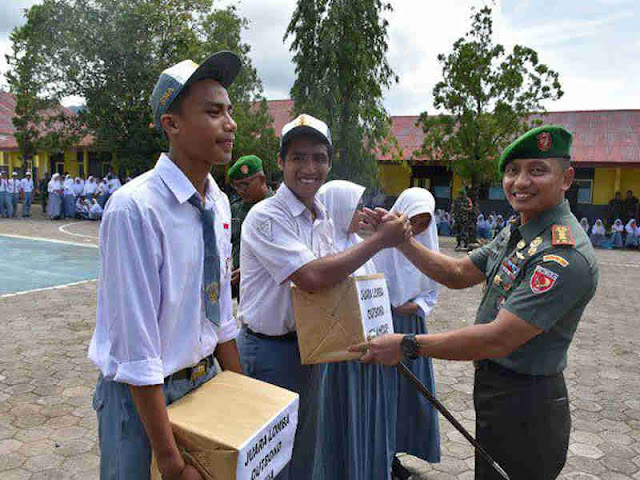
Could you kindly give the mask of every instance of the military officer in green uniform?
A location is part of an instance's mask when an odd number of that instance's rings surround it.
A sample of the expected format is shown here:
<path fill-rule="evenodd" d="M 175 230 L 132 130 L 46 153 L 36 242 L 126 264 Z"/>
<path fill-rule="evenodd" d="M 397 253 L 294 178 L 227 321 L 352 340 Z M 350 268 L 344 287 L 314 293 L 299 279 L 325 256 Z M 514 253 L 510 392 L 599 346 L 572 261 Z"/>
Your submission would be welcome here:
<path fill-rule="evenodd" d="M 548 480 L 557 478 L 565 463 L 571 424 L 567 391 L 562 373 L 567 363 L 567 352 L 583 312 L 596 290 L 599 275 L 594 252 L 588 237 L 570 210 L 564 195 L 574 180 L 574 171 L 570 164 L 571 134 L 561 126 L 542 126 L 531 130 L 510 144 L 500 157 L 499 164 L 505 196 L 520 217 L 500 232 L 493 241 L 460 259 L 427 250 L 412 239 L 398 247 L 422 272 L 450 288 L 461 289 L 484 282 L 485 289 L 475 320 L 475 325 L 447 332 L 415 336 L 391 334 L 376 338 L 365 344 L 353 346 L 351 350 L 366 352 L 361 359 L 366 362 L 378 361 L 389 365 L 418 355 L 451 360 L 473 360 L 475 365 L 474 401 L 476 412 L 476 435 L 480 442 L 514 480 Z M 482 458 L 476 457 L 476 480 L 501 479 Z M 377 221 L 384 221 L 395 216 L 379 212 Z"/>
<path fill-rule="evenodd" d="M 267 184 L 267 180 L 263 168 L 262 160 L 257 155 L 248 155 L 239 158 L 229 170 L 228 174 L 232 185 L 240 197 L 231 204 L 232 224 L 232 252 L 233 268 L 231 281 L 234 299 L 238 296 L 240 273 L 240 254 L 241 226 L 251 208 L 260 201 L 273 195 L 273 192 Z"/>

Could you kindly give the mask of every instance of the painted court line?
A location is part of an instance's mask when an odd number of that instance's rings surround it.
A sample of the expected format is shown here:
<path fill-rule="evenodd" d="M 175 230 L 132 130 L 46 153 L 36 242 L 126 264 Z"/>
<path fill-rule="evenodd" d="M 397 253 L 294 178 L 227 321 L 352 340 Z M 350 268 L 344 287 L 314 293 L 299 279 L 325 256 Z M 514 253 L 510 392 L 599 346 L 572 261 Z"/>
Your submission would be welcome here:
<path fill-rule="evenodd" d="M 0 295 L 0 299 L 6 298 L 23 295 L 31 293 L 52 290 L 61 289 L 65 288 L 84 284 L 89 283 L 93 283 L 97 282 L 97 279 L 92 279 L 90 280 L 86 280 L 60 285 L 29 290 Z"/>
<path fill-rule="evenodd" d="M 83 221 L 81 222 L 73 222 L 63 225 L 58 228 L 60 232 L 70 235 L 75 236 L 92 239 L 94 240 L 98 240 L 98 238 L 93 236 L 76 233 L 71 232 L 66 230 L 65 228 L 70 226 L 71 225 L 86 223 L 87 223 L 87 221 Z"/>
<path fill-rule="evenodd" d="M 98 245 L 83 243 L 72 242 L 47 238 L 39 237 L 33 237 L 20 235 L 8 234 L 0 234 L 0 237 L 3 237 L 20 239 L 49 242 L 75 246 L 94 248 L 99 248 Z"/>

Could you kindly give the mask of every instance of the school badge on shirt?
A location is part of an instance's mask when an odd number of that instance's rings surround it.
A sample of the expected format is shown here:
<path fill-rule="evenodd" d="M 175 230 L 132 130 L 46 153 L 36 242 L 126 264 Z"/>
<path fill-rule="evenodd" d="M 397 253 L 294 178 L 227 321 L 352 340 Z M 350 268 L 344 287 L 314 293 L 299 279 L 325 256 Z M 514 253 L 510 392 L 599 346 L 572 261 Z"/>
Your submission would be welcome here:
<path fill-rule="evenodd" d="M 531 278 L 530 285 L 531 290 L 535 294 L 540 294 L 549 291 L 553 286 L 556 282 L 559 276 L 558 274 L 538 265 L 535 270 Z"/>

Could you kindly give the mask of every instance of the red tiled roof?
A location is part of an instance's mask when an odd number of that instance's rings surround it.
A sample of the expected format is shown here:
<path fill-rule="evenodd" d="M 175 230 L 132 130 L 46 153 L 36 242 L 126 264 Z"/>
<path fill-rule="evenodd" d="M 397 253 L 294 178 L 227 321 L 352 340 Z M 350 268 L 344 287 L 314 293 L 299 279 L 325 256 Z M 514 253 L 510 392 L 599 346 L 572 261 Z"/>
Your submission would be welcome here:
<path fill-rule="evenodd" d="M 541 118 L 545 123 L 562 125 L 574 134 L 572 158 L 576 163 L 586 166 L 640 166 L 640 110 L 604 110 L 602 111 L 585 111 L 549 112 L 544 115 L 535 115 L 531 118 Z M 418 150 L 422 147 L 423 135 L 421 127 L 415 126 L 418 116 L 392 116 L 392 131 L 397 139 L 405 160 L 424 161 L 428 158 L 418 155 L 414 155 L 414 151 Z M 274 128 L 278 134 L 284 125 L 292 118 L 293 100 L 277 100 L 268 102 L 271 115 L 274 117 Z M 391 160 L 391 155 L 379 155 L 379 160 Z"/>
<path fill-rule="evenodd" d="M 9 150 L 18 150 L 18 145 L 15 136 L 15 128 L 13 124 L 12 119 L 15 114 L 16 100 L 14 95 L 10 93 L 0 91 L 0 150 L 8 151 Z M 87 147 L 93 144 L 93 137 L 89 135 L 83 138 L 79 143 L 78 147 Z M 72 111 L 62 106 L 59 106 L 66 115 L 76 115 Z M 54 113 L 52 109 L 50 114 Z"/>

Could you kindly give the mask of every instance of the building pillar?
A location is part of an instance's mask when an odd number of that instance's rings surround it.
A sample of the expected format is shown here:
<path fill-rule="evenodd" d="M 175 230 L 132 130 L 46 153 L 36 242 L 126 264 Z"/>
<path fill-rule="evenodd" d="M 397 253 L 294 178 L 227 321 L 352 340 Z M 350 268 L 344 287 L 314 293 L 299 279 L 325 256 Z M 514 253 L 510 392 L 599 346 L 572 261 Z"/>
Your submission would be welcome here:
<path fill-rule="evenodd" d="M 614 192 L 614 193 L 620 191 L 621 183 L 621 168 L 616 168 L 615 173 Z"/>
<path fill-rule="evenodd" d="M 85 179 L 89 177 L 88 160 L 88 153 L 87 149 L 84 149 L 83 152 L 83 157 L 84 173 Z"/>

